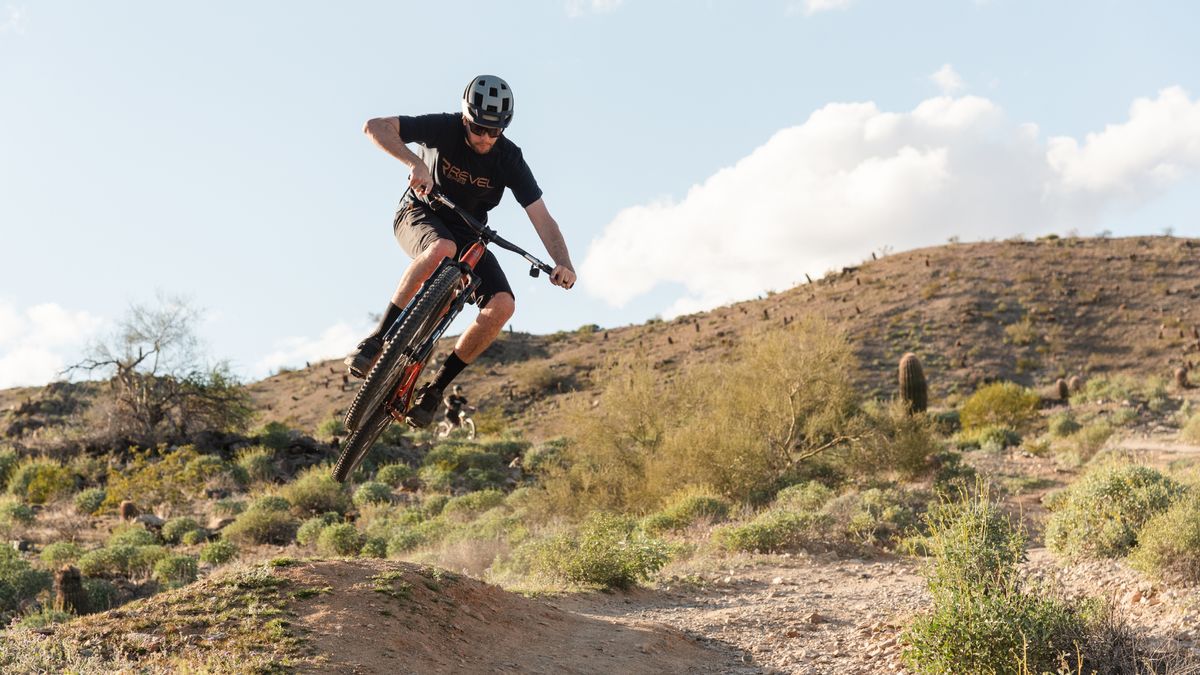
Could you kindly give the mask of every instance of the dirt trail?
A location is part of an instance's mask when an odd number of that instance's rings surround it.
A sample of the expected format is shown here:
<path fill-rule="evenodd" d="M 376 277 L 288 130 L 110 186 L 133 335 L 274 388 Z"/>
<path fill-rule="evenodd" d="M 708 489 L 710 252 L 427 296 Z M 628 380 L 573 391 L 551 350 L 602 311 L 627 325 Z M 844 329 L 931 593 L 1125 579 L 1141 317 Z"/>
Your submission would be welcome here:
<path fill-rule="evenodd" d="M 636 621 L 612 622 L 569 612 L 471 579 L 411 564 L 382 561 L 348 560 L 301 562 L 281 573 L 299 587 L 312 589 L 310 596 L 295 603 L 296 621 L 321 657 L 302 672 L 363 674 L 374 673 L 621 673 L 655 675 L 662 673 L 734 673 L 739 665 L 721 652 L 708 649 L 680 631 L 663 625 Z"/>

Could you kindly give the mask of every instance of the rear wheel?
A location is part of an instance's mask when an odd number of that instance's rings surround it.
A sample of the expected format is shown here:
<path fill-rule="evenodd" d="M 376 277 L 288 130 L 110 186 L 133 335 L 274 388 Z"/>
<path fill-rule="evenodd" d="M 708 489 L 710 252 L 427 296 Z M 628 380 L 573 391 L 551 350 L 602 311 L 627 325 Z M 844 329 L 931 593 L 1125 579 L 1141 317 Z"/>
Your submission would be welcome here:
<path fill-rule="evenodd" d="M 460 284 L 461 272 L 454 266 L 442 266 L 419 292 L 417 298 L 393 339 L 385 342 L 379 358 L 368 373 L 346 415 L 345 424 L 348 430 L 354 431 L 370 412 L 386 404 L 394 394 L 406 369 L 411 363 L 405 352 L 421 344 L 429 337 L 449 305 L 453 300 Z"/>

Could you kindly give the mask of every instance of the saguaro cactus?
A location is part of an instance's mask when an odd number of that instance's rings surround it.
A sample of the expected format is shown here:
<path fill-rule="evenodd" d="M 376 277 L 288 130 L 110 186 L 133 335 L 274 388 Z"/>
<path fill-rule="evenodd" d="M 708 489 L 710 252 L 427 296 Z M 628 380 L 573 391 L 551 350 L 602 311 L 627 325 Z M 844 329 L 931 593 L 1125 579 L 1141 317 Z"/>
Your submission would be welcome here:
<path fill-rule="evenodd" d="M 923 412 L 927 409 L 928 391 L 927 382 L 918 357 L 912 353 L 907 353 L 900 359 L 898 376 L 900 397 L 910 412 L 915 413 Z"/>
<path fill-rule="evenodd" d="M 53 581 L 54 603 L 54 608 L 59 611 L 80 615 L 88 613 L 88 597 L 83 587 L 81 574 L 78 569 L 70 565 L 66 565 L 55 572 Z"/>

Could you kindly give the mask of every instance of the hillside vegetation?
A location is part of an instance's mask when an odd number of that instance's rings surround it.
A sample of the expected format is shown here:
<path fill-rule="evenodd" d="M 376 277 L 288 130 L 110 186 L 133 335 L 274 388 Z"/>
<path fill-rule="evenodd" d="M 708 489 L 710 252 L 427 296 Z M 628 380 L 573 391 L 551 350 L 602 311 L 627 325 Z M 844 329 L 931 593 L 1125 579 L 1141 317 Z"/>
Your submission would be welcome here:
<path fill-rule="evenodd" d="M 1145 238 L 958 244 L 885 257 L 766 298 L 677 319 L 609 330 L 593 326 L 550 336 L 505 334 L 463 381 L 479 412 L 480 439 L 437 439 L 393 424 L 346 486 L 332 480 L 330 465 L 344 430 L 337 418 L 352 393 L 331 363 L 317 364 L 241 388 L 224 377 L 187 380 L 212 408 L 170 407 L 163 423 L 127 425 L 120 415 L 142 409 L 112 402 L 134 391 L 175 391 L 176 377 L 118 370 L 113 380 L 1 392 L 0 528 L 14 547 L 0 550 L 0 614 L 11 626 L 0 646 L 0 668 L 97 671 L 110 665 L 154 671 L 247 669 L 268 672 L 357 663 L 381 673 L 395 666 L 385 641 L 359 656 L 342 645 L 341 622 L 385 626 L 402 641 L 427 632 L 457 645 L 465 624 L 477 645 L 507 645 L 503 636 L 539 630 L 547 650 L 581 648 L 562 637 L 576 629 L 603 641 L 609 626 L 546 614 L 543 624 L 491 628 L 499 606 L 536 611 L 510 595 L 464 578 L 464 574 L 526 593 L 588 598 L 588 591 L 710 583 L 705 575 L 741 564 L 790 564 L 791 556 L 822 556 L 835 569 L 844 560 L 923 561 L 926 605 L 914 615 L 897 617 L 888 650 L 915 672 L 1051 672 L 1076 662 L 1100 672 L 1197 672 L 1189 643 L 1151 641 L 1106 599 L 1053 586 L 1023 569 L 1031 545 L 1044 545 L 1063 569 L 1090 561 L 1116 561 L 1185 599 L 1200 580 L 1200 535 L 1192 531 L 1200 483 L 1200 415 L 1188 368 L 1200 347 L 1191 310 L 1200 298 L 1200 272 L 1191 240 Z M 642 646 L 621 672 L 660 672 L 671 659 L 724 673 L 739 656 L 655 636 L 663 661 Z M 489 669 L 498 648 L 421 653 L 429 670 Z M 1169 462 L 1124 448 L 1145 436 L 1170 445 Z M 597 665 L 564 654 L 544 667 L 595 673 Z M 755 657 L 769 662 L 788 652 L 754 647 Z M 898 389 L 897 366 L 907 353 L 905 389 Z"/>

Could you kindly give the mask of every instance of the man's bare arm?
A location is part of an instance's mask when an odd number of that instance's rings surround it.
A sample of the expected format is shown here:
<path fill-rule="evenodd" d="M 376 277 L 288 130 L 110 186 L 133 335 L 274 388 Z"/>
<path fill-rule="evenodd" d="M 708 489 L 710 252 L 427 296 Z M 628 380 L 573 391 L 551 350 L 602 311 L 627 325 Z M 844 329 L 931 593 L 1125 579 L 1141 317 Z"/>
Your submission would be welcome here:
<path fill-rule="evenodd" d="M 565 240 L 557 223 L 549 213 L 543 199 L 539 199 L 526 207 L 526 211 L 535 229 L 547 251 L 556 264 L 555 270 L 551 275 L 551 282 L 566 289 L 570 289 L 576 281 L 576 275 Z"/>
<path fill-rule="evenodd" d="M 432 177 L 427 168 L 419 156 L 408 148 L 400 134 L 399 118 L 395 117 L 369 119 L 364 127 L 364 131 L 378 147 L 405 164 L 411 169 L 410 186 L 420 194 L 425 194 L 432 186 Z"/>

